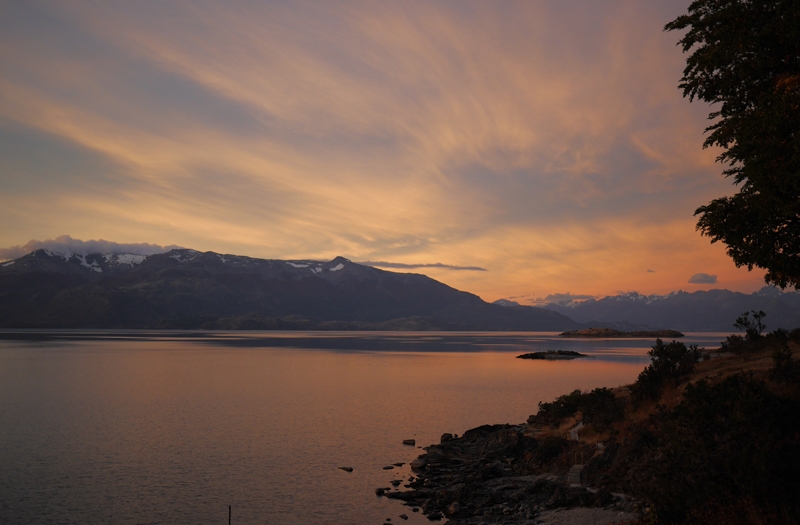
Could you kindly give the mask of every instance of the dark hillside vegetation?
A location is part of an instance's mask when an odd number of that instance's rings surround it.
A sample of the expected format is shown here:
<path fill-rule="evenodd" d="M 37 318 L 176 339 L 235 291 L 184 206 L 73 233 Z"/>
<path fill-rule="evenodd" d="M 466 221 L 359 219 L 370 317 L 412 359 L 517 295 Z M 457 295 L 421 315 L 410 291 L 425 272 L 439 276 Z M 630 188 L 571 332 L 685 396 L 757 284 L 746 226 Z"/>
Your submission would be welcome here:
<path fill-rule="evenodd" d="M 628 525 L 674 524 L 705 525 L 787 525 L 800 523 L 800 365 L 794 355 L 800 351 L 800 329 L 763 334 L 762 314 L 751 318 L 752 311 L 736 320 L 744 335 L 733 352 L 729 345 L 711 352 L 681 343 L 657 340 L 650 352 L 651 362 L 631 386 L 585 392 L 578 390 L 539 405 L 538 413 L 528 419 L 527 425 L 487 425 L 465 432 L 462 437 L 447 434 L 414 462 L 416 477 L 409 480 L 408 491 L 385 494 L 419 508 L 432 519 L 446 516 L 451 524 L 470 525 L 481 523 L 537 523 L 540 517 L 567 516 L 561 512 L 574 508 L 607 521 L 623 515 Z"/>
<path fill-rule="evenodd" d="M 542 403 L 538 414 L 528 422 L 560 430 L 580 419 L 587 428 L 581 432 L 582 444 L 573 444 L 569 450 L 594 449 L 588 443 L 603 442 L 605 452 L 590 459 L 585 472 L 587 484 L 634 495 L 645 504 L 644 523 L 724 524 L 800 523 L 800 425 L 800 367 L 793 354 L 800 349 L 800 329 L 790 332 L 780 330 L 764 335 L 752 331 L 734 354 L 724 347 L 702 362 L 702 351 L 679 343 L 657 341 L 650 353 L 652 361 L 632 386 L 612 392 L 601 388 L 588 393 L 575 392 L 550 403 Z"/>

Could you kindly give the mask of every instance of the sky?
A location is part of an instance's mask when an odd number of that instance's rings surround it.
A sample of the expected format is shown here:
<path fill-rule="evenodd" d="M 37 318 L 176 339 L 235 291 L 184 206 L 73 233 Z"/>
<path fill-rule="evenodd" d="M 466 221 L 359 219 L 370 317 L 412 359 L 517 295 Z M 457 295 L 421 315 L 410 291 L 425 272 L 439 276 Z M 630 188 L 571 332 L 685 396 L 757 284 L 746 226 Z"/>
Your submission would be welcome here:
<path fill-rule="evenodd" d="M 0 253 L 17 253 L 57 238 L 181 247 L 264 258 L 329 260 L 339 255 L 392 270 L 419 272 L 490 301 L 506 297 L 528 305 L 550 295 L 600 296 L 635 290 L 645 294 L 725 288 L 749 293 L 763 286 L 763 272 L 735 267 L 722 246 L 697 233 L 694 209 L 737 190 L 714 161 L 720 150 L 701 148 L 710 106 L 683 98 L 677 87 L 686 57 L 676 45 L 680 34 L 663 32 L 663 25 L 686 11 L 690 0 L 421 1 L 151 1 L 33 1 L 0 3 Z"/>

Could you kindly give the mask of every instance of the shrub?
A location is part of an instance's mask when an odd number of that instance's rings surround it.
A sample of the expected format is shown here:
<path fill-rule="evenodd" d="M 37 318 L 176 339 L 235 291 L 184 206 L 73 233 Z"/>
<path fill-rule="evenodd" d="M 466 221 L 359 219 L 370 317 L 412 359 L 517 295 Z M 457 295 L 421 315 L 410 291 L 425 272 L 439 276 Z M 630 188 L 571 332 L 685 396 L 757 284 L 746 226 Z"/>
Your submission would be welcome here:
<path fill-rule="evenodd" d="M 658 399 L 667 383 L 674 382 L 691 373 L 702 355 L 696 344 L 687 346 L 680 342 L 674 341 L 665 345 L 661 339 L 657 339 L 656 343 L 648 353 L 651 358 L 651 364 L 642 371 L 634 384 L 629 387 L 634 401 L 638 402 Z"/>
<path fill-rule="evenodd" d="M 738 355 L 743 353 L 746 351 L 748 344 L 744 337 L 735 334 L 726 337 L 726 340 L 721 343 L 722 350 L 731 352 Z"/>
<path fill-rule="evenodd" d="M 772 355 L 774 366 L 769 372 L 769 378 L 773 381 L 780 383 L 796 382 L 800 377 L 800 365 L 797 361 L 793 360 L 792 352 L 788 345 L 789 335 L 787 331 L 779 329 L 769 335 L 774 341 L 776 347 Z"/>
<path fill-rule="evenodd" d="M 546 436 L 539 444 L 535 450 L 534 456 L 537 461 L 541 463 L 548 463 L 560 455 L 568 446 L 568 441 L 562 437 L 554 436 Z"/>
<path fill-rule="evenodd" d="M 764 382 L 745 374 L 737 374 L 715 385 L 703 380 L 687 387 L 683 400 L 672 412 L 661 411 L 653 420 L 657 428 L 657 442 L 650 447 L 639 467 L 639 494 L 652 504 L 661 523 L 678 523 L 706 508 L 724 508 L 732 506 L 746 498 L 765 514 L 789 515 L 793 524 L 800 518 L 797 496 L 800 491 L 800 481 L 796 474 L 800 466 L 800 403 L 795 399 L 787 399 L 772 393 Z"/>
<path fill-rule="evenodd" d="M 742 313 L 734 323 L 734 327 L 745 332 L 744 337 L 739 335 L 733 335 L 726 337 L 726 341 L 721 344 L 723 350 L 731 351 L 732 353 L 746 357 L 751 353 L 762 348 L 765 342 L 762 333 L 766 326 L 761 320 L 766 316 L 765 312 L 750 310 L 752 311 Z M 752 313 L 752 319 L 749 317 Z"/>
<path fill-rule="evenodd" d="M 749 312 L 744 312 L 734 323 L 734 327 L 746 332 L 746 340 L 751 343 L 760 339 L 763 331 L 767 326 L 761 321 L 766 315 L 766 313 L 762 311 L 757 311 L 752 310 Z M 749 318 L 752 313 L 753 319 Z"/>
<path fill-rule="evenodd" d="M 575 415 L 579 410 L 582 414 L 584 423 L 593 424 L 596 429 L 601 431 L 607 428 L 613 423 L 622 419 L 624 410 L 622 403 L 609 388 L 598 388 L 586 393 L 576 390 L 569 394 L 561 396 L 551 403 L 539 403 L 539 410 L 533 420 L 541 424 L 556 425 L 564 419 Z"/>

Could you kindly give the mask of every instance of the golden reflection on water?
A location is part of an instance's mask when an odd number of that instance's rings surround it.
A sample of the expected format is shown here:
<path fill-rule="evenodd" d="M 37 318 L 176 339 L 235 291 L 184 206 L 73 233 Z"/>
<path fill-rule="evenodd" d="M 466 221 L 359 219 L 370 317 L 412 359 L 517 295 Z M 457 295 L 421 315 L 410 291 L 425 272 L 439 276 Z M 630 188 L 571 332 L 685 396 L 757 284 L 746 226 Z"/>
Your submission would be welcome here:
<path fill-rule="evenodd" d="M 543 402 L 578 388 L 612 387 L 631 382 L 645 365 L 644 348 L 598 349 L 618 357 L 548 362 L 515 359 L 516 352 L 473 351 L 487 340 L 475 338 L 468 352 L 363 351 L 384 336 L 372 334 L 363 341 L 358 334 L 335 334 L 331 340 L 312 334 L 322 344 L 354 346 L 356 351 L 264 346 L 256 334 L 240 337 L 207 335 L 143 337 L 113 334 L 99 338 L 0 342 L 0 503 L 11 522 L 35 522 L 42 514 L 63 522 L 207 522 L 233 505 L 240 523 L 377 523 L 406 511 L 397 502 L 376 498 L 372 492 L 408 470 L 383 471 L 384 464 L 413 459 L 421 450 L 401 445 L 402 439 L 415 438 L 419 446 L 437 442 L 443 432 L 459 433 L 485 423 L 522 423 Z M 450 336 L 426 334 L 416 345 L 455 340 Z M 522 337 L 488 342 L 519 349 Z M 391 344 L 410 345 L 409 336 L 393 335 Z M 284 339 L 303 342 L 312 339 L 307 333 Z M 355 467 L 350 475 L 336 468 L 344 465 Z M 411 515 L 410 523 L 427 523 L 426 519 Z"/>

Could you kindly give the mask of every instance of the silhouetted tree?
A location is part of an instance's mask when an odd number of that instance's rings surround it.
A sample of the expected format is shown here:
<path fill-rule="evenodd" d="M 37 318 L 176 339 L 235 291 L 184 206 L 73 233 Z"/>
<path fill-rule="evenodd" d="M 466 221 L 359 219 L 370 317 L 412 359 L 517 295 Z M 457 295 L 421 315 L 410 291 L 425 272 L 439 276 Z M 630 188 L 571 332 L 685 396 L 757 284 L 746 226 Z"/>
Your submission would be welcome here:
<path fill-rule="evenodd" d="M 651 363 L 639 375 L 635 383 L 629 387 L 633 400 L 637 403 L 648 400 L 654 400 L 658 399 L 667 383 L 671 381 L 674 382 L 692 373 L 696 363 L 701 359 L 701 353 L 697 345 L 687 346 L 683 343 L 675 341 L 665 344 L 661 339 L 657 339 L 655 344 L 648 353 L 651 358 Z"/>
<path fill-rule="evenodd" d="M 763 331 L 767 327 L 761 320 L 766 316 L 766 312 L 752 310 L 749 312 L 745 312 L 735 320 L 734 327 L 746 332 L 746 338 L 748 342 L 754 342 L 760 339 Z M 754 317 L 750 320 L 750 314 Z"/>
<path fill-rule="evenodd" d="M 800 0 L 696 0 L 688 7 L 688 12 L 666 25 L 665 30 L 689 30 L 679 42 L 685 52 L 691 51 L 679 86 L 691 101 L 696 98 L 717 105 L 708 117 L 715 122 L 706 129 L 709 134 L 703 146 L 720 146 L 724 150 L 717 160 L 728 166 L 724 173 L 740 186 L 739 192 L 731 197 L 721 197 L 695 210 L 699 217 L 697 228 L 713 242 L 722 241 L 736 265 L 767 269 L 765 280 L 781 287 L 800 286 Z"/>

